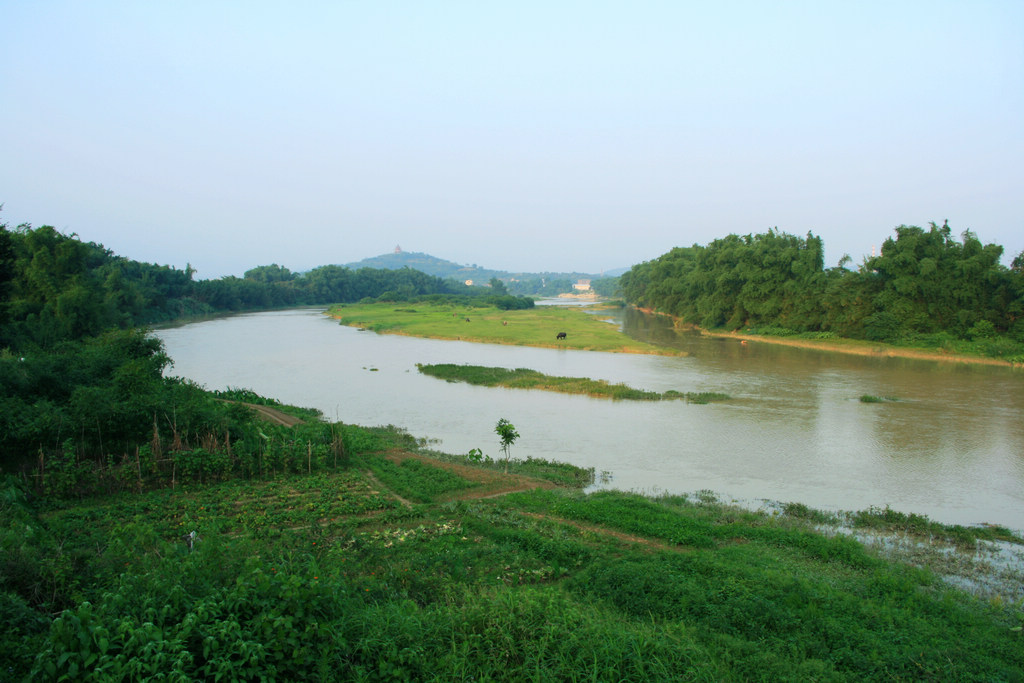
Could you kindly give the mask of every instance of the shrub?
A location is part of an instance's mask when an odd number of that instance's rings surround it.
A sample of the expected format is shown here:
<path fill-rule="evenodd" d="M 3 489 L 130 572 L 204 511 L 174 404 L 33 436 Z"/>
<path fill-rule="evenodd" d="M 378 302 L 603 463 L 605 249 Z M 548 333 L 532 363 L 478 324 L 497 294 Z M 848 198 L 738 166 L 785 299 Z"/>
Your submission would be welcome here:
<path fill-rule="evenodd" d="M 968 330 L 967 334 L 970 339 L 975 340 L 989 339 L 995 336 L 996 332 L 995 327 L 989 320 L 979 320 Z"/>

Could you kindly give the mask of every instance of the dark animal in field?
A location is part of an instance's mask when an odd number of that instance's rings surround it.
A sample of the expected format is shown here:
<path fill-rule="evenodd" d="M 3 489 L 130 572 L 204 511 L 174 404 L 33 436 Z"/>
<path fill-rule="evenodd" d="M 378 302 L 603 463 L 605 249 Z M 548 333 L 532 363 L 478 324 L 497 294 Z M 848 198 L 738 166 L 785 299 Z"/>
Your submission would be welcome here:
<path fill-rule="evenodd" d="M 562 339 L 566 339 L 568 335 L 564 332 L 560 332 L 556 335 L 556 339 L 560 340 Z"/>
<path fill-rule="evenodd" d="M 467 317 L 465 320 L 467 323 L 470 322 L 470 318 Z"/>

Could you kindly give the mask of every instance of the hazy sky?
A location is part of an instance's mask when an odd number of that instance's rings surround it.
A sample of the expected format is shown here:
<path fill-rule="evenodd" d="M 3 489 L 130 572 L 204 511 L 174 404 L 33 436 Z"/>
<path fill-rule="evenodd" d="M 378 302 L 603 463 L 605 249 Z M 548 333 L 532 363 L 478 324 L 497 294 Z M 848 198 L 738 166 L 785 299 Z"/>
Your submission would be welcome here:
<path fill-rule="evenodd" d="M 983 241 L 1005 246 L 1004 263 L 1024 249 L 1024 1 L 846 1 L 486 2 L 196 2 L 0 1 L 0 222 L 53 226 L 137 260 L 197 268 L 199 279 L 241 274 L 251 266 L 277 263 L 298 271 L 403 249 L 507 271 L 601 271 L 653 259 L 671 248 L 777 228 L 801 236 L 811 230 L 825 240 L 827 267 L 848 252 L 857 264 L 900 225 L 949 221 L 955 235 L 969 228 Z"/>

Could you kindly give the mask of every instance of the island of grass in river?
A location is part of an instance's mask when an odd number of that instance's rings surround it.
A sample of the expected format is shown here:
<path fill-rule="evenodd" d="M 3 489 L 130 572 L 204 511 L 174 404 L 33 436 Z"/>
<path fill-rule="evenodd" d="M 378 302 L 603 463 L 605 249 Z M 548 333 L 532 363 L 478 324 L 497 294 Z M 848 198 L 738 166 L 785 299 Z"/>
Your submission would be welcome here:
<path fill-rule="evenodd" d="M 535 370 L 523 368 L 513 369 L 472 365 L 446 364 L 416 364 L 421 373 L 451 382 L 459 381 L 482 386 L 545 390 L 563 393 L 580 394 L 601 398 L 640 400 L 662 400 L 683 399 L 691 403 L 706 404 L 713 401 L 728 400 L 728 395 L 712 392 L 681 392 L 672 390 L 662 393 L 632 388 L 623 383 L 613 384 L 605 380 L 595 380 L 587 378 L 550 376 Z"/>
<path fill-rule="evenodd" d="M 328 315 L 338 319 L 341 324 L 382 333 L 390 333 L 429 338 L 540 347 L 612 352 L 669 355 L 686 355 L 682 352 L 631 339 L 601 317 L 575 307 L 548 306 L 522 310 L 505 311 L 494 307 L 471 307 L 455 304 L 418 303 L 412 304 L 371 303 L 335 305 L 328 310 Z"/>

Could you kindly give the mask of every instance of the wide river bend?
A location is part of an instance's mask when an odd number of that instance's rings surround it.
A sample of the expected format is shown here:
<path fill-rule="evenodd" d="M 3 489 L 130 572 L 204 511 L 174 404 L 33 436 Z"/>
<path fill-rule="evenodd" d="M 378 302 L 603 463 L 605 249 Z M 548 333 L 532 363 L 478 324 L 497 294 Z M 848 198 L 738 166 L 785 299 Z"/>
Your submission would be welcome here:
<path fill-rule="evenodd" d="M 800 502 L 821 509 L 859 510 L 874 506 L 926 514 L 939 522 L 967 524 L 993 523 L 1024 530 L 1024 372 L 1007 368 L 891 358 L 862 357 L 678 333 L 666 320 L 631 311 L 615 321 L 630 335 L 686 349 L 688 357 L 616 354 L 433 340 L 372 333 L 338 325 L 318 308 L 236 315 L 157 331 L 174 363 L 169 374 L 187 377 L 211 389 L 248 388 L 287 403 L 318 408 L 330 419 L 360 425 L 399 425 L 418 437 L 434 439 L 438 450 L 462 454 L 475 447 L 496 458 L 501 454 L 494 426 L 499 418 L 508 418 L 522 435 L 512 448 L 513 457 L 533 456 L 570 462 L 610 474 L 603 486 L 652 493 L 690 493 L 704 489 L 753 507 L 761 501 Z M 732 401 L 696 406 L 679 401 L 613 401 L 539 391 L 476 387 L 421 376 L 415 363 L 457 363 L 534 369 L 548 374 L 609 380 L 648 390 L 713 391 L 730 394 Z M 897 402 L 861 403 L 864 394 L 899 398 Z"/>

